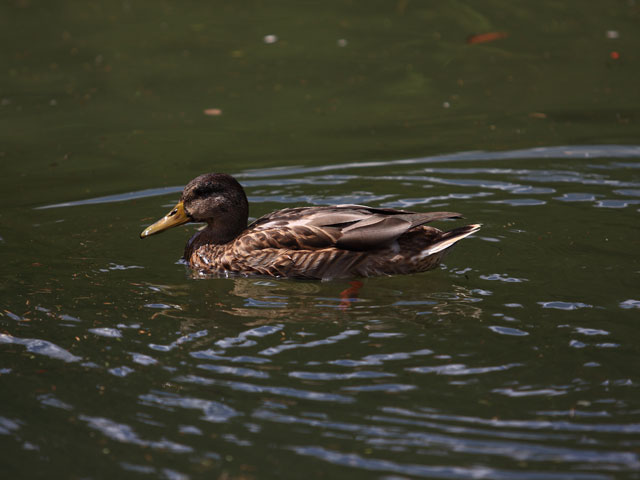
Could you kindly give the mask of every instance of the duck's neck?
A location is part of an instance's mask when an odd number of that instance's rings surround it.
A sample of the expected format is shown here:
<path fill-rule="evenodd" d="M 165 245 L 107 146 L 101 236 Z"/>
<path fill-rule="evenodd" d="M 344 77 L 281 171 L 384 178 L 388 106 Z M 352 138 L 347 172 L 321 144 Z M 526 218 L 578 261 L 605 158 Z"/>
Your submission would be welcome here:
<path fill-rule="evenodd" d="M 192 254 L 200 247 L 207 244 L 214 245 L 219 245 L 228 243 L 234 240 L 246 227 L 246 221 L 243 223 L 225 223 L 212 221 L 203 229 L 195 233 L 187 243 L 185 248 L 184 259 L 188 261 Z"/>

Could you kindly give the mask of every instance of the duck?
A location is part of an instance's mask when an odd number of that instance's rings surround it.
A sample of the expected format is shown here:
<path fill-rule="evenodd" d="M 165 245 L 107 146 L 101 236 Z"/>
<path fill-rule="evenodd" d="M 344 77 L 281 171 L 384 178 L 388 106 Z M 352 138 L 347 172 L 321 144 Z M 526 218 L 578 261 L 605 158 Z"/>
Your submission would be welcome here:
<path fill-rule="evenodd" d="M 471 224 L 445 231 L 426 224 L 435 221 L 463 218 L 459 212 L 421 212 L 347 204 L 326 206 L 307 206 L 287 208 L 267 214 L 248 224 L 249 205 L 244 189 L 236 179 L 225 173 L 208 173 L 196 177 L 185 186 L 178 203 L 161 219 L 144 229 L 140 235 L 142 239 L 189 222 L 206 223 L 205 227 L 194 234 L 186 243 L 183 258 L 198 274 L 217 276 L 266 276 L 322 280 L 420 273 L 436 268 L 454 244 L 480 230 L 481 224 Z"/>

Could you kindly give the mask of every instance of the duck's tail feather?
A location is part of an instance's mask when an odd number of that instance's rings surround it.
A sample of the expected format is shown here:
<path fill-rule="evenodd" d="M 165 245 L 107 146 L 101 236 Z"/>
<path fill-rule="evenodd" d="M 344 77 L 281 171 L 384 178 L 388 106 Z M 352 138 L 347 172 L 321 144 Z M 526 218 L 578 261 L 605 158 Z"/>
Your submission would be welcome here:
<path fill-rule="evenodd" d="M 460 240 L 476 232 L 481 228 L 482 224 L 473 224 L 461 227 L 445 232 L 438 241 L 422 251 L 420 255 L 423 258 L 442 251 L 452 246 Z"/>

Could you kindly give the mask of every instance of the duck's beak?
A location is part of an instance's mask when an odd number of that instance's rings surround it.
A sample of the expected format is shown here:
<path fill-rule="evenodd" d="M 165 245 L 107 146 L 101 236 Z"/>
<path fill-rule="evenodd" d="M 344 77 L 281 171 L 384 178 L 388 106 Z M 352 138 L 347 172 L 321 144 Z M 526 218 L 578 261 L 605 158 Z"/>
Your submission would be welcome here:
<path fill-rule="evenodd" d="M 140 234 L 140 238 L 144 238 L 151 235 L 156 234 L 173 227 L 189 222 L 191 219 L 185 211 L 184 206 L 181 200 L 170 212 L 161 219 L 148 227 Z"/>

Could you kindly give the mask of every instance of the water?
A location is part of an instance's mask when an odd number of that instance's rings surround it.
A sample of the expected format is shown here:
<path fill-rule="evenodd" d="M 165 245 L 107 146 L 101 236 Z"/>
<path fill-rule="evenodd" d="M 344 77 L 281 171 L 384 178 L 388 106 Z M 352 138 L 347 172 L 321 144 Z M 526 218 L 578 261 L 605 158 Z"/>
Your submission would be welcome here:
<path fill-rule="evenodd" d="M 583 9 L 578 3 L 531 8 L 506 4 L 427 6 L 411 3 L 337 4 L 334 10 L 285 3 L 278 8 L 195 5 L 186 10 L 170 4 L 69 4 L 64 8 L 20 2 L 2 7 L 6 75 L 2 79 L 0 174 L 4 204 L 0 226 L 0 469 L 6 478 L 301 478 L 413 478 L 596 479 L 639 478 L 640 416 L 638 364 L 640 161 L 637 72 L 632 56 L 640 41 L 633 23 L 634 4 Z M 350 281 L 311 282 L 265 278 L 201 279 L 177 260 L 195 226 L 186 226 L 140 242 L 139 232 L 174 204 L 185 182 L 211 169 L 232 173 L 246 186 L 253 218 L 285 206 L 356 202 L 385 207 L 463 212 L 466 220 L 439 224 L 483 223 L 483 230 L 457 245 L 440 269 L 425 274 Z M 487 45 L 466 45 L 468 34 L 506 29 L 511 36 Z M 220 116 L 203 115 L 205 108 L 221 108 Z"/>

